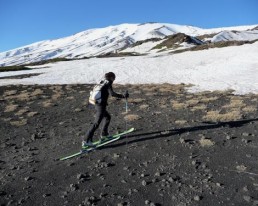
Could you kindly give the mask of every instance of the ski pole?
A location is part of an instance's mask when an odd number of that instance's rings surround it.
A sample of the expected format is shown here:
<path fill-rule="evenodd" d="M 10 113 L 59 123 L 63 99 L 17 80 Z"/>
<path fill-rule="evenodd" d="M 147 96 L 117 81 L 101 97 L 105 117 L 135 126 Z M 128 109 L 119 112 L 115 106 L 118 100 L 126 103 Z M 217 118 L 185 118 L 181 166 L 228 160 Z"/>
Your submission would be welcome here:
<path fill-rule="evenodd" d="M 125 101 L 126 106 L 125 104 L 126 108 L 126 113 L 128 113 L 128 101 L 126 97 L 126 103 Z M 126 94 L 128 94 L 128 90 L 126 90 Z"/>
<path fill-rule="evenodd" d="M 125 103 L 125 108 L 126 106 L 125 110 L 126 108 L 126 113 L 128 113 L 128 99 L 127 101 L 128 97 L 127 99 L 128 94 L 128 90 L 126 90 L 125 96 L 126 94 Z M 125 119 L 125 123 L 126 131 L 128 129 L 127 120 L 128 119 Z M 128 150 L 128 138 L 126 138 L 126 147 Z M 127 137 L 126 135 L 125 137 Z"/>

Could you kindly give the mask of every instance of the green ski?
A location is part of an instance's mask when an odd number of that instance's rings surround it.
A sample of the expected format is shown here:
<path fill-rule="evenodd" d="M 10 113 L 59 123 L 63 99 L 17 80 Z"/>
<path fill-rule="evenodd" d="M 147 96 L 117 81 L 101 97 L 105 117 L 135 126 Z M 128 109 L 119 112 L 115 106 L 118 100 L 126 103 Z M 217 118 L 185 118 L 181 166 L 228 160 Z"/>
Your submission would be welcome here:
<path fill-rule="evenodd" d="M 71 155 L 61 158 L 60 157 L 61 162 L 62 160 L 66 160 L 80 155 L 97 149 L 103 146 L 116 141 L 120 139 L 121 137 L 122 136 L 132 132 L 136 129 L 132 128 L 130 129 L 118 134 L 116 134 L 110 137 L 105 141 L 101 141 L 99 140 L 94 142 L 95 147 L 88 147 L 82 148 L 82 150 L 81 151 Z"/>

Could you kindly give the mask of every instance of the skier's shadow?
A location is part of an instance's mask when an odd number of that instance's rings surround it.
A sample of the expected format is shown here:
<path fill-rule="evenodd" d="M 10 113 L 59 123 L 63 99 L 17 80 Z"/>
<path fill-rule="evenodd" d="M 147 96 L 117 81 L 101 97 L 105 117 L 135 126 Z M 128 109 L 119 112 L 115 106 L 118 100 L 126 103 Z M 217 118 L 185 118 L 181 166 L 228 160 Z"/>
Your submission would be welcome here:
<path fill-rule="evenodd" d="M 119 147 L 121 146 L 144 141 L 156 139 L 166 137 L 183 134 L 184 133 L 198 131 L 214 129 L 222 127 L 226 127 L 233 128 L 241 127 L 248 123 L 258 121 L 258 117 L 254 119 L 250 119 L 234 121 L 222 122 L 217 123 L 211 122 L 202 122 L 208 124 L 208 125 L 195 126 L 169 130 L 157 131 L 145 133 L 138 133 L 125 136 L 120 139 L 122 139 L 136 137 L 142 137 L 144 138 L 139 138 L 111 145 L 106 146 L 99 149 L 112 148 Z"/>

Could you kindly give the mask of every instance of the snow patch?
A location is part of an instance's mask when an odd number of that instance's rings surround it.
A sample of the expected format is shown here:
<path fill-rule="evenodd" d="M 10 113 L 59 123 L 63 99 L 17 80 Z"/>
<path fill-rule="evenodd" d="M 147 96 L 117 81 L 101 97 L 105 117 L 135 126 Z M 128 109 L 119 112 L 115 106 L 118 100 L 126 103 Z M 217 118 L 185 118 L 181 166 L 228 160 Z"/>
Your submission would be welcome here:
<path fill-rule="evenodd" d="M 167 83 L 178 84 L 182 83 L 196 85 L 189 90 L 195 92 L 209 90 L 223 90 L 234 89 L 236 94 L 258 93 L 258 60 L 257 56 L 258 50 L 258 42 L 239 46 L 235 46 L 223 48 L 216 48 L 203 51 L 187 52 L 179 54 L 156 56 L 152 55 L 146 56 L 115 58 L 94 58 L 83 60 L 69 61 L 43 65 L 50 68 L 44 68 L 27 71 L 5 72 L 0 73 L 0 77 L 37 73 L 42 73 L 42 74 L 23 79 L 0 79 L 0 85 L 19 84 L 87 84 L 85 83 L 94 84 L 99 81 L 106 72 L 113 71 L 117 75 L 116 83 L 123 84 Z"/>

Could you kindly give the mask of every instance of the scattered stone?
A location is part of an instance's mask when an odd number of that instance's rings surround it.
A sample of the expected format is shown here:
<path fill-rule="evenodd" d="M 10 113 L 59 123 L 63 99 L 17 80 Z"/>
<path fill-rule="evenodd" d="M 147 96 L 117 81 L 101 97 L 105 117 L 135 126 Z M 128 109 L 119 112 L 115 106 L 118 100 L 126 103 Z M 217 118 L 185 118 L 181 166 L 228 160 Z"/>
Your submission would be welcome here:
<path fill-rule="evenodd" d="M 233 138 L 231 136 L 227 135 L 226 138 L 227 140 L 231 140 Z"/>
<path fill-rule="evenodd" d="M 81 108 L 77 108 L 73 111 L 78 112 L 80 112 L 84 110 Z"/>
<path fill-rule="evenodd" d="M 246 154 L 246 156 L 247 158 L 251 158 L 253 156 L 250 154 Z"/>
<path fill-rule="evenodd" d="M 131 172 L 130 171 L 129 176 L 133 176 L 137 174 L 135 172 Z"/>
<path fill-rule="evenodd" d="M 105 198 L 108 194 L 104 193 L 100 193 L 99 197 L 101 198 Z"/>
<path fill-rule="evenodd" d="M 72 162 L 67 165 L 69 166 L 74 166 L 75 164 L 76 163 Z"/>
<path fill-rule="evenodd" d="M 142 173 L 140 176 L 141 177 L 146 177 L 147 175 Z"/>
<path fill-rule="evenodd" d="M 148 162 L 144 162 L 142 163 L 146 168 L 148 166 Z"/>
<path fill-rule="evenodd" d="M 251 141 L 253 140 L 242 139 L 242 142 L 246 144 L 253 142 Z"/>
<path fill-rule="evenodd" d="M 76 184 L 70 184 L 70 189 L 71 191 L 75 191 L 79 189 L 78 185 Z"/>
<path fill-rule="evenodd" d="M 129 196 L 132 195 L 132 189 L 130 189 L 129 188 L 128 193 Z"/>
<path fill-rule="evenodd" d="M 179 139 L 179 140 L 181 144 L 185 143 L 185 138 L 184 140 L 181 136 Z"/>
<path fill-rule="evenodd" d="M 128 204 L 125 202 L 121 202 L 123 203 L 118 203 L 117 206 L 124 206 Z"/>
<path fill-rule="evenodd" d="M 27 177 L 25 177 L 24 180 L 27 181 L 33 180 L 33 177 L 29 176 Z"/>
<path fill-rule="evenodd" d="M 243 198 L 245 201 L 250 202 L 252 199 L 252 197 L 247 195 L 244 195 Z"/>
<path fill-rule="evenodd" d="M 195 202 L 196 201 L 200 201 L 202 197 L 197 195 L 195 196 L 194 197 Z"/>
<path fill-rule="evenodd" d="M 129 204 L 127 199 L 132 198 L 132 204 L 137 204 L 137 197 L 135 200 L 136 192 L 140 193 L 142 189 L 145 190 L 155 187 L 153 191 L 149 191 L 149 197 L 141 200 L 144 202 L 138 202 L 138 204 L 147 205 L 156 205 L 152 200 L 151 195 L 158 196 L 162 194 L 171 198 L 172 204 L 179 205 L 190 205 L 199 204 L 204 201 L 206 204 L 206 198 L 203 194 L 211 194 L 214 198 L 224 191 L 227 196 L 221 202 L 222 205 L 232 201 L 236 194 L 240 195 L 240 201 L 246 202 L 246 205 L 253 205 L 256 198 L 255 194 L 258 190 L 258 186 L 255 187 L 251 184 L 258 183 L 253 175 L 243 174 L 248 180 L 245 184 L 249 187 L 239 187 L 235 188 L 231 183 L 235 181 L 230 178 L 226 189 L 223 189 L 227 186 L 216 181 L 217 178 L 213 178 L 208 176 L 212 171 L 216 177 L 219 175 L 223 179 L 232 174 L 230 172 L 221 174 L 211 166 L 212 169 L 208 170 L 211 164 L 214 159 L 211 155 L 213 151 L 209 151 L 206 149 L 200 149 L 198 138 L 194 145 L 185 145 L 185 151 L 180 151 L 180 148 L 177 148 L 179 142 L 167 135 L 164 142 L 155 146 L 155 141 L 150 144 L 142 142 L 132 141 L 124 151 L 120 152 L 116 148 L 112 148 L 111 159 L 106 150 L 101 151 L 102 155 L 93 154 L 86 158 L 89 164 L 84 166 L 80 172 L 72 174 L 72 182 L 68 183 L 65 193 L 57 194 L 61 200 L 60 205 L 66 204 L 69 205 L 73 202 L 72 197 L 77 204 L 86 205 L 81 202 L 85 199 L 85 194 L 89 197 L 87 200 L 91 205 L 99 205 L 111 202 L 115 205 L 119 205 Z M 42 181 L 36 182 L 38 174 L 32 173 L 38 170 L 32 169 L 37 167 L 39 172 L 45 166 L 50 166 L 42 164 L 42 158 L 46 151 L 52 151 L 54 158 L 56 152 L 51 149 L 57 149 L 53 147 L 59 147 L 63 149 L 69 144 L 68 141 L 64 142 L 60 142 L 62 135 L 56 135 L 58 131 L 47 124 L 43 124 L 47 122 L 51 123 L 54 122 L 51 115 L 59 114 L 62 110 L 63 104 L 60 104 L 60 109 L 54 108 L 50 110 L 43 109 L 41 115 L 43 122 L 39 121 L 36 118 L 33 126 L 24 127 L 13 133 L 11 131 L 7 134 L 0 147 L 10 148 L 10 151 L 5 149 L 2 151 L 7 153 L 14 162 L 11 164 L 7 159 L 3 159 L 7 162 L 0 161 L 0 168 L 4 173 L 4 181 L 15 181 L 21 175 L 24 183 L 22 196 L 11 195 L 8 190 L 4 191 L 0 190 L 0 198 L 7 200 L 4 204 L 13 199 L 13 205 L 23 202 L 23 198 L 26 200 L 25 204 L 28 204 L 25 196 L 29 193 L 31 199 L 35 194 L 35 184 L 40 184 L 37 186 L 47 189 L 51 189 L 40 193 L 43 205 L 51 204 L 50 199 L 54 198 L 54 194 L 50 186 L 46 186 L 45 183 L 52 180 L 55 184 L 54 187 L 58 185 L 58 179 L 54 180 L 50 175 L 46 176 L 46 182 Z M 219 126 L 215 131 L 204 128 L 201 132 L 208 135 L 206 138 L 215 142 L 218 146 L 214 148 L 217 153 L 221 152 L 223 140 L 230 149 L 234 149 L 230 142 L 233 141 L 235 146 L 239 149 L 239 154 L 243 154 L 238 160 L 238 156 L 234 159 L 233 170 L 253 172 L 249 166 L 255 159 L 255 152 L 245 147 L 240 146 L 247 145 L 241 141 L 242 138 L 245 143 L 251 142 L 248 139 L 252 141 L 249 146 L 257 140 L 250 135 L 256 135 L 258 127 L 255 121 L 251 126 L 243 125 L 242 131 L 233 129 L 223 128 Z M 169 118 L 173 114 L 168 110 L 163 110 L 167 113 L 167 117 L 169 122 L 165 122 L 165 118 L 162 116 L 158 119 L 149 119 L 148 131 L 152 131 L 152 126 L 161 128 L 153 131 L 160 131 L 167 126 L 170 129 L 169 125 L 162 125 L 164 122 L 167 124 L 174 121 L 181 113 L 177 113 L 173 119 Z M 61 116 L 55 123 L 58 125 L 59 121 L 66 121 L 60 126 L 71 135 L 74 132 L 69 130 L 70 126 L 75 127 L 79 130 L 80 136 L 83 131 L 82 123 L 79 118 L 77 121 L 67 121 Z M 174 130 L 165 131 L 164 134 L 168 133 L 177 135 L 179 132 L 180 142 L 185 143 L 196 135 L 179 127 Z M 40 142 L 46 139 L 40 140 L 38 130 L 44 130 L 47 138 L 56 136 L 56 146 L 46 142 Z M 117 192 L 117 183 L 121 186 L 125 185 L 125 199 L 121 200 L 117 194 L 114 199 L 111 196 L 112 192 Z M 189 113 L 190 119 L 194 119 L 192 126 L 198 128 L 199 123 L 205 111 L 203 111 L 196 116 L 192 113 Z M 109 162 L 113 162 L 120 165 L 120 172 L 116 171 L 110 177 L 109 170 L 113 168 L 109 168 L 99 169 L 110 166 Z M 207 102 L 209 109 L 216 110 L 220 108 L 220 103 L 224 104 L 226 101 L 220 101 L 212 103 Z M 62 166 L 74 166 L 67 169 L 78 169 L 78 163 L 75 161 L 68 161 Z M 135 151 L 147 144 L 148 147 L 141 158 Z M 187 161 L 179 164 L 181 159 L 174 161 L 173 153 L 179 155 L 184 154 L 183 159 Z M 89 176 L 86 171 L 92 172 L 91 184 L 81 184 L 81 181 L 85 179 L 88 181 Z M 40 156 L 32 156 L 34 151 L 33 147 L 41 143 L 40 150 L 37 154 Z M 79 104 L 70 109 L 73 111 L 77 108 L 81 108 L 81 98 L 79 95 L 74 97 L 78 99 Z M 184 101 L 184 94 L 173 94 L 178 101 Z M 61 162 L 53 163 L 52 158 L 49 164 L 60 169 Z M 11 150 L 14 146 L 10 146 L 12 142 L 16 143 L 18 147 L 17 153 Z M 189 169 L 193 169 L 190 182 L 188 178 L 191 177 L 185 172 Z M 172 96 L 165 102 L 169 108 L 171 100 L 175 97 Z M 41 160 L 41 164 L 34 164 L 30 159 Z M 217 133 L 225 139 L 216 141 L 216 135 Z M 94 198 L 90 198 L 91 194 L 102 200 L 94 202 Z M 155 149 L 156 147 L 157 151 L 153 153 L 153 157 L 150 156 L 150 149 Z M 223 162 L 222 167 L 228 169 L 228 162 Z M 174 178 L 173 173 L 178 173 L 181 179 Z M 199 99 L 208 97 L 196 95 L 192 95 Z M 118 182 L 113 182 L 113 178 L 118 175 Z M 100 181 L 103 175 L 109 181 Z M 155 101 L 150 106 L 151 109 L 156 107 Z M 99 157 L 102 161 L 98 163 L 94 159 Z M 104 174 L 98 177 L 95 175 L 100 172 Z M 105 200 L 106 195 L 99 192 L 107 192 L 108 195 Z M 154 133 L 146 136 L 151 136 L 160 135 Z M 35 101 L 33 108 L 40 102 Z M 138 106 L 131 105 L 136 111 Z M 90 188 L 95 189 L 94 193 L 90 192 Z M 132 188 L 141 187 L 140 191 Z M 101 168 L 95 168 L 93 167 L 97 164 Z M 157 91 L 157 96 L 163 99 L 163 95 L 159 96 Z M 127 196 L 128 188 L 131 196 Z M 87 106 L 83 106 L 83 109 L 88 110 Z M 249 113 L 245 119 L 250 119 Z M 77 199 L 83 197 L 79 203 Z M 142 112 L 144 118 L 147 114 Z M 177 186 L 182 182 L 182 187 Z M 48 198 L 43 198 L 42 195 L 46 197 L 52 195 Z M 19 141 L 23 137 L 27 139 Z M 227 201 L 227 197 L 230 197 L 230 201 Z M 159 151 L 158 148 L 165 148 Z M 76 89 L 76 85 L 71 87 Z M 115 111 L 111 107 L 111 112 Z M 162 183 L 165 187 L 160 187 Z M 169 186 L 174 188 L 169 190 Z M 24 147 L 20 148 L 21 143 Z M 137 165 L 142 162 L 140 167 Z M 130 174 L 129 178 L 125 176 Z M 73 140 L 72 144 L 77 141 Z M 150 97 L 146 97 L 148 101 Z M 15 99 L 11 101 L 17 102 Z M 125 161 L 128 157 L 129 161 Z M 6 175 L 10 172 L 10 176 Z M 183 192 L 184 196 L 180 196 Z M 6 117 L 11 116 L 6 114 Z M 91 120 L 87 119 L 88 123 Z M 212 136 L 212 139 L 207 138 Z M 27 159 L 30 163 L 27 164 Z M 64 176 L 67 176 L 66 171 Z M 228 191 L 232 192 L 229 195 Z M 211 201 L 208 198 L 207 202 Z M 187 134 L 191 136 L 186 137 Z M 237 138 L 238 141 L 233 140 Z M 119 169 L 115 167 L 114 170 Z M 45 193 L 52 193 L 50 194 L 43 194 Z M 169 145 L 167 142 L 170 140 Z M 27 189 L 31 185 L 32 187 Z M 200 196 L 194 196 L 198 194 Z M 203 195 L 203 199 L 200 197 Z M 144 161 L 139 161 L 141 159 Z M 191 185 L 186 184 L 191 183 Z"/>
<path fill-rule="evenodd" d="M 114 158 L 119 158 L 121 156 L 119 154 L 115 153 L 113 155 Z"/>
<path fill-rule="evenodd" d="M 87 196 L 85 200 L 84 200 L 82 205 L 90 205 L 92 203 L 90 202 L 88 197 Z"/>
<path fill-rule="evenodd" d="M 171 177 L 169 177 L 168 181 L 172 183 L 173 181 L 174 183 L 174 179 Z"/>
<path fill-rule="evenodd" d="M 86 197 L 84 201 L 83 202 L 84 205 L 96 205 L 94 204 L 97 200 L 97 198 L 93 196 L 89 197 Z"/>
<path fill-rule="evenodd" d="M 55 184 L 52 182 L 48 182 L 47 181 L 46 186 L 53 186 Z"/>
<path fill-rule="evenodd" d="M 203 163 L 201 167 L 204 169 L 208 166 L 204 163 L 204 165 Z"/>
<path fill-rule="evenodd" d="M 28 143 L 29 142 L 23 141 L 21 144 L 22 147 L 26 146 Z"/>
<path fill-rule="evenodd" d="M 101 180 L 105 180 L 105 176 L 101 176 L 100 178 Z"/>
<path fill-rule="evenodd" d="M 160 177 L 161 175 L 161 173 L 160 172 L 156 172 L 155 175 L 156 176 Z"/>
<path fill-rule="evenodd" d="M 67 198 L 67 194 L 69 193 L 65 192 L 63 193 L 65 194 L 61 195 L 61 198 Z"/>
<path fill-rule="evenodd" d="M 77 179 L 80 180 L 85 180 L 87 177 L 87 175 L 83 174 L 77 174 Z"/>
<path fill-rule="evenodd" d="M 156 178 L 152 179 L 153 184 L 154 183 L 159 181 L 157 180 L 159 179 Z"/>
<path fill-rule="evenodd" d="M 239 171 L 243 171 L 241 172 L 246 171 L 247 167 L 244 165 L 239 165 L 235 167 L 237 168 L 236 169 Z"/>
<path fill-rule="evenodd" d="M 92 201 L 90 202 L 94 202 L 98 199 L 94 196 L 90 196 L 92 197 L 88 198 Z"/>
<path fill-rule="evenodd" d="M 96 167 L 101 168 L 106 168 L 111 167 L 115 165 L 114 163 L 101 162 L 97 164 Z"/>
<path fill-rule="evenodd" d="M 249 191 L 246 185 L 245 187 L 244 185 L 243 190 L 243 191 L 248 192 Z"/>
<path fill-rule="evenodd" d="M 123 170 L 128 171 L 129 169 L 129 167 L 123 167 Z"/>
<path fill-rule="evenodd" d="M 192 165 L 197 166 L 195 165 L 200 165 L 200 162 L 196 160 L 193 160 L 192 163 Z"/>
<path fill-rule="evenodd" d="M 45 198 L 51 196 L 51 194 L 49 193 L 45 193 L 47 194 L 43 194 L 44 199 Z"/>
<path fill-rule="evenodd" d="M 18 202 L 18 205 L 22 205 L 25 201 L 26 200 L 22 198 L 22 200 L 21 198 Z"/>
<path fill-rule="evenodd" d="M 241 134 L 243 135 L 241 136 L 249 137 L 247 136 L 251 136 L 251 134 L 250 133 L 245 132 Z"/>
<path fill-rule="evenodd" d="M 199 165 L 200 167 L 201 163 L 201 162 L 197 160 L 193 160 L 192 163 L 192 165 L 196 166 L 197 169 Z"/>
<path fill-rule="evenodd" d="M 164 135 L 171 133 L 170 131 L 164 131 L 160 132 L 163 136 Z"/>
<path fill-rule="evenodd" d="M 140 183 L 144 186 L 147 186 L 147 182 L 144 180 Z"/>

